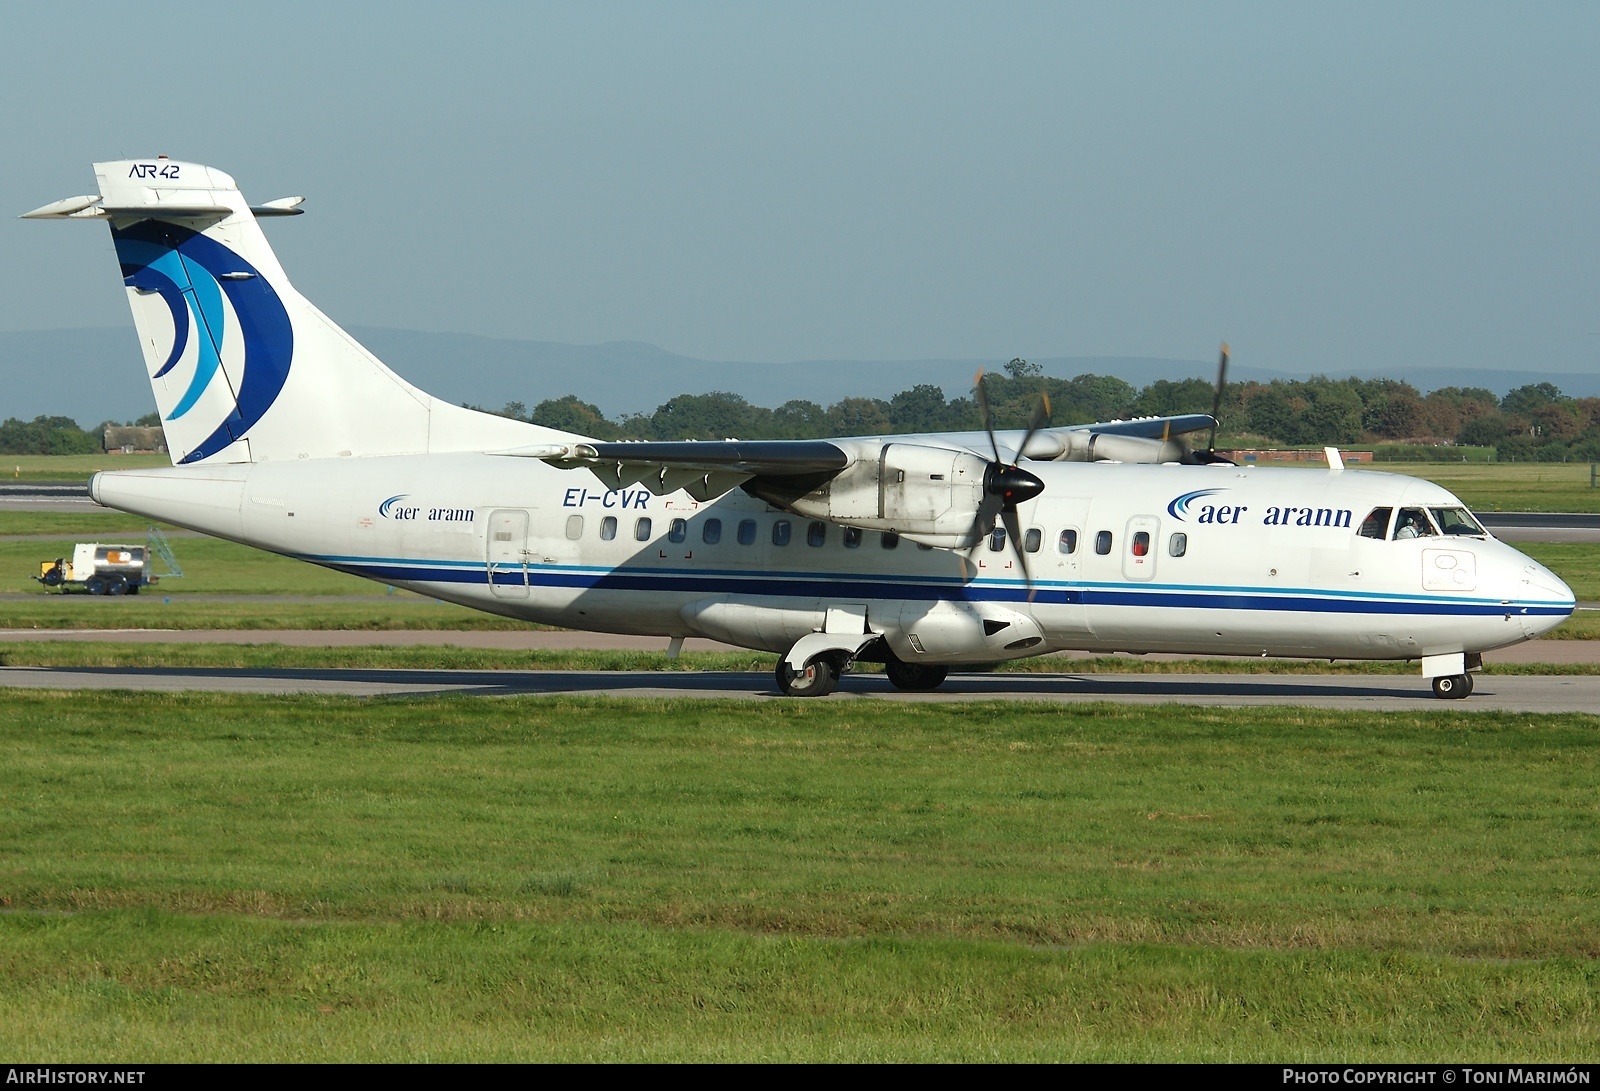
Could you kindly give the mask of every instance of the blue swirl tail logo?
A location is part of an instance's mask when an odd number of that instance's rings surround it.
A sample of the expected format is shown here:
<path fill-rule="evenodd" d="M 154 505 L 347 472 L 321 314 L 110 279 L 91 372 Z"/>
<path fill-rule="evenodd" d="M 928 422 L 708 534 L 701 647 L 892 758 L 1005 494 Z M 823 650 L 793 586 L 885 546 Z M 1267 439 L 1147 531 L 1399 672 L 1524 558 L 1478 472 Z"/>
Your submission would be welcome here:
<path fill-rule="evenodd" d="M 151 379 L 163 378 L 182 359 L 191 341 L 196 346 L 196 371 L 164 421 L 178 421 L 195 408 L 221 371 L 222 346 L 235 337 L 243 343 L 243 371 L 231 411 L 215 425 L 212 432 L 181 459 L 182 464 L 204 460 L 244 436 L 274 404 L 286 384 L 293 357 L 293 330 L 287 311 L 271 284 L 246 259 L 214 240 L 173 223 L 145 220 L 123 229 L 111 229 L 126 286 L 159 295 L 169 310 L 174 330 L 174 345 Z M 237 320 L 237 329 L 230 328 L 223 303 L 225 295 Z"/>

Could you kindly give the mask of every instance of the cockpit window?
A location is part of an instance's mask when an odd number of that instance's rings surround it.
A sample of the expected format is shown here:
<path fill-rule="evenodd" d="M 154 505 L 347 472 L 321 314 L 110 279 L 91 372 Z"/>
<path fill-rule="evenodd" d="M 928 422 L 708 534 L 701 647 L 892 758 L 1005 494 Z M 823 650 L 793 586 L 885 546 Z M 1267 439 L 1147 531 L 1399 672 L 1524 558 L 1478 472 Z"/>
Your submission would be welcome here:
<path fill-rule="evenodd" d="M 1401 510 L 1396 522 L 1394 539 L 1398 540 L 1429 536 L 1435 536 L 1437 532 L 1429 519 L 1425 510 L 1418 508 L 1406 508 Z"/>
<path fill-rule="evenodd" d="M 1465 508 L 1431 508 L 1430 510 L 1436 523 L 1445 535 L 1465 535 L 1484 536 L 1485 532 L 1472 515 Z"/>
<path fill-rule="evenodd" d="M 1362 522 L 1358 530 L 1358 536 L 1381 540 L 1385 538 L 1393 508 L 1387 507 L 1379 507 L 1372 510 Z"/>

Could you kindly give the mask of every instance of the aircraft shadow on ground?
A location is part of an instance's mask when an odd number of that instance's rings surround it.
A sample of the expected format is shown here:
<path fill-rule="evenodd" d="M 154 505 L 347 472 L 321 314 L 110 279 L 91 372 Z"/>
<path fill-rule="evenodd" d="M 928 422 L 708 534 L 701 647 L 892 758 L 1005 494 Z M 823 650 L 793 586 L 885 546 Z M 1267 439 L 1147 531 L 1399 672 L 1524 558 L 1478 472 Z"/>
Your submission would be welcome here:
<path fill-rule="evenodd" d="M 101 678 L 194 679 L 198 688 L 249 691 L 251 682 L 313 682 L 334 689 L 343 684 L 363 689 L 393 687 L 396 694 L 424 692 L 468 692 L 481 695 L 575 694 L 683 694 L 712 697 L 776 697 L 779 693 L 771 676 L 763 672 L 655 672 L 469 671 L 412 669 L 331 668 L 326 669 L 142 668 L 92 667 L 55 670 Z M 861 675 L 844 677 L 837 692 L 841 696 L 910 696 L 927 698 L 1088 697 L 1161 699 L 1216 698 L 1311 701 L 1321 698 L 1371 698 L 1436 700 L 1419 678 L 1333 680 L 1325 677 L 1178 675 L 1123 676 L 1066 674 L 955 675 L 932 694 L 901 694 L 883 676 Z"/>

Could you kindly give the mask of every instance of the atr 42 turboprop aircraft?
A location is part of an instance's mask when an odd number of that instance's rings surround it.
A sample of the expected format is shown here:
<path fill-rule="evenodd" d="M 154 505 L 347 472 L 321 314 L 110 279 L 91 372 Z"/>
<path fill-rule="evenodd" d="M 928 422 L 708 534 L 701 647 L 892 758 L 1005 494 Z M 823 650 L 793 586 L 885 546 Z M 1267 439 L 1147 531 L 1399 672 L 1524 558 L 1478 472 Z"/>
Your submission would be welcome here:
<path fill-rule="evenodd" d="M 174 466 L 95 474 L 90 489 L 97 503 L 526 621 L 607 632 L 705 638 L 781 653 L 777 682 L 791 696 L 826 694 L 854 661 L 881 662 L 900 689 L 933 689 L 951 668 L 1071 649 L 1417 661 L 1439 697 L 1466 697 L 1483 652 L 1539 636 L 1570 615 L 1575 597 L 1555 574 L 1489 535 L 1455 496 L 1428 481 L 1369 471 L 1241 469 L 1171 437 L 1217 427 L 1212 414 L 1048 428 L 1044 406 L 1029 429 L 775 442 L 604 442 L 450 405 L 407 384 L 299 294 L 284 275 L 257 219 L 299 213 L 300 197 L 250 207 L 227 173 L 161 157 L 95 164 L 100 193 L 62 200 L 25 214 L 38 219 L 99 219 L 108 222 Z"/>

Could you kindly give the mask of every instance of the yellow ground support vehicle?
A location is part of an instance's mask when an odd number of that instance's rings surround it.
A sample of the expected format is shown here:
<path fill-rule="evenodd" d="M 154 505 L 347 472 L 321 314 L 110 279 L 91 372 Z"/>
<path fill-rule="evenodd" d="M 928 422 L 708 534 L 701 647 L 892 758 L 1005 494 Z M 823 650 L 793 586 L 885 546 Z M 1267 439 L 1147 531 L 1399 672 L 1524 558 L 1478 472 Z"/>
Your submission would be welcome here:
<path fill-rule="evenodd" d="M 80 591 L 95 595 L 137 594 L 142 587 L 155 584 L 159 577 L 151 573 L 152 554 L 159 556 L 166 563 L 168 576 L 182 576 L 165 537 L 157 528 L 151 528 L 151 536 L 145 545 L 90 543 L 76 543 L 70 563 L 64 558 L 41 562 L 39 574 L 35 578 L 47 588 L 55 588 L 63 592 Z"/>

